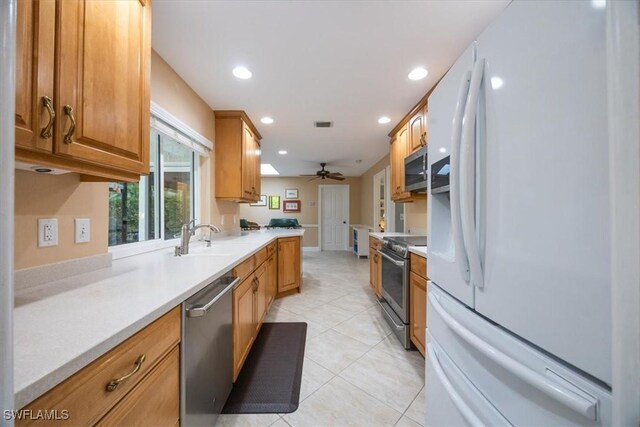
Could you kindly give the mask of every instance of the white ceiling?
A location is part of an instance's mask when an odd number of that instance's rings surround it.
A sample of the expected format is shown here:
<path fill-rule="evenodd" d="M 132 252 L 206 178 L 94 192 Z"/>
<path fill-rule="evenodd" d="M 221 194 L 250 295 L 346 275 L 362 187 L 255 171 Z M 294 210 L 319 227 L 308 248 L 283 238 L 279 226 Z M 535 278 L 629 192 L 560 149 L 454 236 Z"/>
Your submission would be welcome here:
<path fill-rule="evenodd" d="M 388 152 L 388 133 L 398 122 L 440 78 L 475 37 L 506 5 L 509 1 L 298 1 L 190 1 L 156 0 L 153 5 L 153 47 L 214 110 L 239 109 L 246 111 L 262 135 L 263 162 L 272 164 L 284 176 L 313 173 L 319 169 L 319 161 L 327 162 L 329 170 L 351 176 L 360 176 Z M 416 65 L 429 69 L 428 77 L 420 81 L 410 81 L 406 75 Z M 244 65 L 254 73 L 250 80 L 237 80 L 230 71 L 237 65 Z M 312 123 L 317 120 L 334 121 L 334 128 L 317 130 Z M 260 117 L 272 116 L 276 123 L 269 125 L 260 124 Z M 389 116 L 392 122 L 381 126 L 376 120 L 383 115 Z M 281 149 L 289 151 L 285 157 L 276 153 Z"/>

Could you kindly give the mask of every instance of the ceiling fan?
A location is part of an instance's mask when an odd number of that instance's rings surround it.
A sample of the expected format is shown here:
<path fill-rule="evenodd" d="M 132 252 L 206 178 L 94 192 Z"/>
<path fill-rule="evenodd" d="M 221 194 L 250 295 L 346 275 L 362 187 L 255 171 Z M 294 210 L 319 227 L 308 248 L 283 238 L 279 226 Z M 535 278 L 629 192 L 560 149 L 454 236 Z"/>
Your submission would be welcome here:
<path fill-rule="evenodd" d="M 325 170 L 326 163 L 320 163 L 321 167 L 321 170 L 317 171 L 316 174 L 306 175 L 299 175 L 302 176 L 309 176 L 314 177 L 309 180 L 310 181 L 320 178 L 323 180 L 327 178 L 335 180 L 343 181 L 345 179 L 342 175 L 341 173 L 337 172 L 333 173 L 327 170 Z"/>

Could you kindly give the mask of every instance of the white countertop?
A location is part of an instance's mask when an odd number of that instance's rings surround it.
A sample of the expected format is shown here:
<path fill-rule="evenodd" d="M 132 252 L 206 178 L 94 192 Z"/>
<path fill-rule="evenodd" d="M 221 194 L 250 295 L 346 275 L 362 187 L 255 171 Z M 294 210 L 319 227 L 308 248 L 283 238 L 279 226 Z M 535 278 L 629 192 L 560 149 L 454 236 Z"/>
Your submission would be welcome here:
<path fill-rule="evenodd" d="M 22 292 L 17 293 L 14 315 L 15 357 L 15 406 L 20 408 L 52 388 L 143 328 L 250 256 L 262 247 L 278 237 L 303 236 L 304 230 L 263 230 L 244 233 L 240 236 L 224 236 L 213 241 L 211 248 L 205 249 L 204 241 L 191 243 L 191 255 L 175 257 L 171 248 L 117 260 L 110 267 L 61 280 Z"/>
<path fill-rule="evenodd" d="M 375 238 L 381 240 L 385 237 L 410 237 L 417 236 L 414 234 L 403 233 L 397 232 L 372 232 L 368 235 Z M 427 254 L 427 246 L 408 246 L 408 250 L 418 255 L 426 258 Z"/>

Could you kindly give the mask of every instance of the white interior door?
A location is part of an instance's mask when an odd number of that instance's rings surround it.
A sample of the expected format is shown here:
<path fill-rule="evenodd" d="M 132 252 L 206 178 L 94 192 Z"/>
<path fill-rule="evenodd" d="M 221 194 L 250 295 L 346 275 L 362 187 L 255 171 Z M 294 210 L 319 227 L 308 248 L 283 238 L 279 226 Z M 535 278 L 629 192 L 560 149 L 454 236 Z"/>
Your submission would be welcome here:
<path fill-rule="evenodd" d="M 320 186 L 321 246 L 321 250 L 348 250 L 349 204 L 349 186 L 343 185 L 332 186 Z"/>

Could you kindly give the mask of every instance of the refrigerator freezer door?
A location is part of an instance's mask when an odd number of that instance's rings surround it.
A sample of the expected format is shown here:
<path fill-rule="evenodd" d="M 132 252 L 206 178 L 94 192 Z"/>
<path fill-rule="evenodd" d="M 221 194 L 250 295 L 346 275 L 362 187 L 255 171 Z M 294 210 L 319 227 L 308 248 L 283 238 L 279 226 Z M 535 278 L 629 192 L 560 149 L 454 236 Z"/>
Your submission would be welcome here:
<path fill-rule="evenodd" d="M 587 379 L 481 317 L 446 294 L 436 286 L 431 286 L 428 293 L 428 337 L 437 344 L 436 353 L 438 360 L 448 360 L 462 373 L 464 378 L 512 425 L 521 425 L 603 426 L 611 423 L 611 395 L 607 389 Z M 427 419 L 429 419 L 430 398 L 433 394 L 431 387 L 437 380 L 429 369 L 431 355 L 427 357 Z M 476 398 L 470 395 L 462 400 L 469 406 L 475 405 Z M 457 387 L 458 390 L 473 389 Z"/>
<path fill-rule="evenodd" d="M 431 280 L 440 285 L 457 298 L 469 306 L 473 306 L 473 288 L 469 281 L 468 263 L 460 235 L 459 202 L 456 190 L 452 188 L 451 192 L 433 194 L 428 197 L 428 209 L 429 214 L 427 255 L 429 266 L 429 275 Z M 454 128 L 454 124 L 457 111 L 463 111 L 471 70 L 473 66 L 473 52 L 474 48 L 472 44 L 463 54 L 442 79 L 430 97 L 428 121 L 429 135 L 428 154 L 430 175 L 432 165 L 448 156 L 455 157 L 455 151 L 452 146 L 452 141 L 457 134 L 458 140 L 453 142 L 459 145 L 459 141 L 461 121 L 459 116 L 457 133 Z M 451 164 L 449 170 L 457 173 L 457 165 Z"/>
<path fill-rule="evenodd" d="M 609 221 L 605 35 L 605 10 L 592 7 L 591 3 L 574 1 L 538 2 L 517 1 L 511 4 L 477 39 L 478 60 L 486 60 L 483 96 L 479 101 L 477 148 L 477 208 L 478 238 L 484 270 L 484 287 L 475 289 L 475 310 L 504 328 L 606 383 L 611 384 L 611 335 L 609 237 Z"/>
<path fill-rule="evenodd" d="M 430 427 L 453 426 L 463 426 L 467 425 L 476 427 L 489 426 L 511 426 L 508 422 L 464 375 L 446 355 L 446 354 L 430 335 L 427 335 L 427 346 L 426 371 L 429 387 L 426 399 L 426 426 Z"/>

